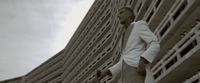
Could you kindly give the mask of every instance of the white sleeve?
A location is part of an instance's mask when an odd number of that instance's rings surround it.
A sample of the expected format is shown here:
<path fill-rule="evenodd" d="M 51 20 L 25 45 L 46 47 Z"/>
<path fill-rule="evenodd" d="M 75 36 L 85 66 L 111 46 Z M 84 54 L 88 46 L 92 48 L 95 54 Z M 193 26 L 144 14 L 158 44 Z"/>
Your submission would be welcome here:
<path fill-rule="evenodd" d="M 118 80 L 120 76 L 122 69 L 122 60 L 119 61 L 114 65 L 112 67 L 108 68 L 110 71 L 112 75 L 112 80 Z"/>
<path fill-rule="evenodd" d="M 147 46 L 146 50 L 141 56 L 147 60 L 148 62 L 152 63 L 155 57 L 159 51 L 160 49 L 160 44 L 157 38 L 154 34 L 149 28 L 147 23 L 144 21 L 140 21 L 136 23 L 135 24 L 134 28 L 135 27 L 137 31 L 136 31 L 140 37 L 140 38 L 146 42 Z"/>

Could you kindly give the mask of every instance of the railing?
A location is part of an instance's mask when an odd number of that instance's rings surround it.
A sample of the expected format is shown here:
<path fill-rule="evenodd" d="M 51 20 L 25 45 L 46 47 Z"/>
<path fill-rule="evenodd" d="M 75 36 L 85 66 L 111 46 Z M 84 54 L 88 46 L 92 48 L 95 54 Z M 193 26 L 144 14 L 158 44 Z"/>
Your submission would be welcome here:
<path fill-rule="evenodd" d="M 191 56 L 196 52 L 200 50 L 200 23 L 198 22 L 194 28 L 188 33 L 184 36 L 183 37 L 170 51 L 165 55 L 164 56 L 152 69 L 152 70 L 154 77 L 157 81 L 164 77 L 171 71 L 175 68 L 185 60 Z"/>
<path fill-rule="evenodd" d="M 197 74 L 188 79 L 183 82 L 184 83 L 200 83 L 200 72 L 197 73 Z"/>

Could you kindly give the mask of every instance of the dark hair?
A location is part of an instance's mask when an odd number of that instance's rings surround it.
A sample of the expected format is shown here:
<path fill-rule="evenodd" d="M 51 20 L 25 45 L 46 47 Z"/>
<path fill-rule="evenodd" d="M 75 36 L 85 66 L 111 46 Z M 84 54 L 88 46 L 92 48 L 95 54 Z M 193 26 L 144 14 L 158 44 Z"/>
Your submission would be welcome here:
<path fill-rule="evenodd" d="M 133 11 L 130 7 L 122 7 L 118 10 L 124 9 L 128 11 L 131 15 L 134 20 L 135 16 L 135 15 Z"/>

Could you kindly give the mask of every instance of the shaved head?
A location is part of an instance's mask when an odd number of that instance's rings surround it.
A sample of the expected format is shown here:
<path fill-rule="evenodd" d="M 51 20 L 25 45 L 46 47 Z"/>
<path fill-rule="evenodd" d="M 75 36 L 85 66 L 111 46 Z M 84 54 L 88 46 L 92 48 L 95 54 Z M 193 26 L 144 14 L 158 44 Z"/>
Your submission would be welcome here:
<path fill-rule="evenodd" d="M 131 18 L 133 18 L 134 20 L 135 16 L 135 15 L 132 9 L 128 7 L 123 7 L 118 10 L 120 10 L 124 9 L 125 10 L 130 14 Z"/>

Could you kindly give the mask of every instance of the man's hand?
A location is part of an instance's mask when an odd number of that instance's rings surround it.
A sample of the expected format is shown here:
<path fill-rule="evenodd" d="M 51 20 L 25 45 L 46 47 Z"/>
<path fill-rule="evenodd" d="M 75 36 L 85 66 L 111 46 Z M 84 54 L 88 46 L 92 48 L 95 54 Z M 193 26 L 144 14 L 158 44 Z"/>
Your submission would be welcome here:
<path fill-rule="evenodd" d="M 139 62 L 138 68 L 137 69 L 138 73 L 142 75 L 146 75 L 146 72 L 145 67 L 147 63 L 148 65 L 148 61 L 142 57 L 141 58 Z"/>
<path fill-rule="evenodd" d="M 100 80 L 107 75 L 112 76 L 111 71 L 110 73 L 109 69 L 105 69 L 105 70 L 100 71 L 102 70 L 97 70 L 96 73 L 96 77 L 99 81 Z"/>

